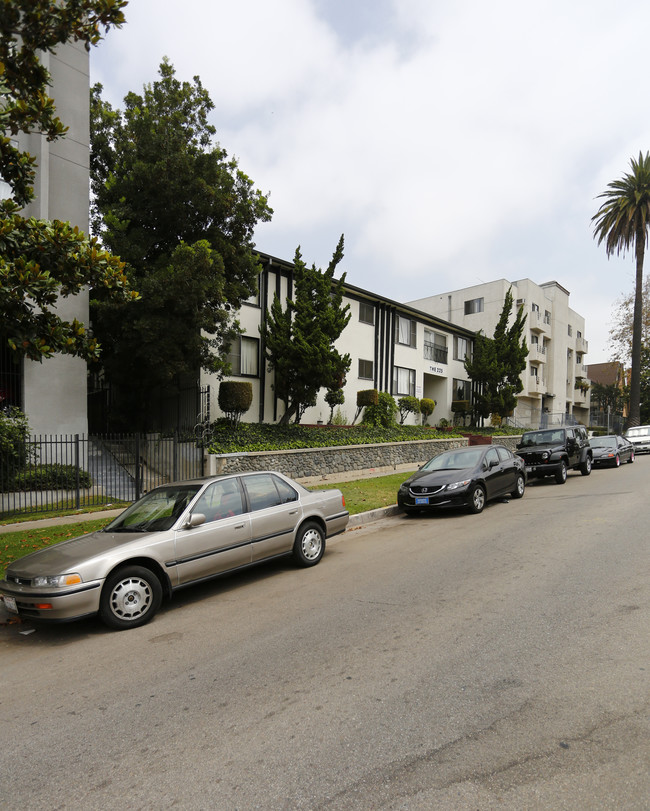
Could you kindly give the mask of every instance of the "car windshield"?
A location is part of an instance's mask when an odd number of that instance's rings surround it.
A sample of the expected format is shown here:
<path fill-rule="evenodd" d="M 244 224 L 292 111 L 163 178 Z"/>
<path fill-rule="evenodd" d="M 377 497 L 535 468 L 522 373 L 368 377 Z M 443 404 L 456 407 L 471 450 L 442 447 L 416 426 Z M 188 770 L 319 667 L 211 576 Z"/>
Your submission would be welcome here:
<path fill-rule="evenodd" d="M 426 471 L 435 470 L 460 470 L 474 467 L 479 463 L 483 453 L 482 449 L 478 449 L 465 452 L 449 451 L 440 454 L 426 463 L 421 469 Z"/>
<path fill-rule="evenodd" d="M 523 434 L 520 447 L 530 447 L 555 444 L 564 442 L 564 432 L 561 430 L 546 430 L 544 431 L 533 432 Z"/>
<path fill-rule="evenodd" d="M 590 441 L 591 447 L 616 447 L 616 439 L 613 437 L 593 437 Z"/>
<path fill-rule="evenodd" d="M 163 487 L 157 488 L 144 496 L 133 504 L 105 528 L 105 532 L 140 532 L 161 531 L 170 529 L 202 486 L 200 484 Z"/>
<path fill-rule="evenodd" d="M 650 435 L 650 426 L 639 426 L 628 429 L 626 436 L 629 437 L 644 437 Z"/>

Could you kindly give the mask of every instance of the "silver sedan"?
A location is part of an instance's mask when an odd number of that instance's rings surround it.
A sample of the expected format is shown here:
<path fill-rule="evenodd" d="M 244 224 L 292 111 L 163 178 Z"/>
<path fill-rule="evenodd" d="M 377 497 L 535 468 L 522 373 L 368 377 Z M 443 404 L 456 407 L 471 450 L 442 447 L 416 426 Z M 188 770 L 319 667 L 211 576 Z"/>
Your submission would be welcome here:
<path fill-rule="evenodd" d="M 34 620 L 66 621 L 96 614 L 111 628 L 123 629 L 141 626 L 152 618 L 165 598 L 177 589 L 283 555 L 291 554 L 299 566 L 315 566 L 324 554 L 326 538 L 344 531 L 350 518 L 340 490 L 310 491 L 277 472 L 252 472 L 170 484 L 156 488 L 134 503 L 104 529 L 37 551 L 9 565 L 0 587 L 6 610 Z"/>

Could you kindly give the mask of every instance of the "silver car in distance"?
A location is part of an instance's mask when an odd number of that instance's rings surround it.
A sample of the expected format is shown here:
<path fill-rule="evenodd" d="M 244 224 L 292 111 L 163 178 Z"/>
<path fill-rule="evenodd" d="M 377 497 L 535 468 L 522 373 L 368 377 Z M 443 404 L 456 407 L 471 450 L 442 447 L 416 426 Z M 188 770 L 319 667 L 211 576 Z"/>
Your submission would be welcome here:
<path fill-rule="evenodd" d="M 102 530 L 56 544 L 12 562 L 0 584 L 0 594 L 8 611 L 35 621 L 66 621 L 96 614 L 112 629 L 125 629 L 140 626 L 151 620 L 163 601 L 177 589 L 290 553 L 299 566 L 315 566 L 324 554 L 326 538 L 344 531 L 350 519 L 340 490 L 310 491 L 278 472 L 251 472 L 176 483 L 158 487 L 142 497 Z"/>

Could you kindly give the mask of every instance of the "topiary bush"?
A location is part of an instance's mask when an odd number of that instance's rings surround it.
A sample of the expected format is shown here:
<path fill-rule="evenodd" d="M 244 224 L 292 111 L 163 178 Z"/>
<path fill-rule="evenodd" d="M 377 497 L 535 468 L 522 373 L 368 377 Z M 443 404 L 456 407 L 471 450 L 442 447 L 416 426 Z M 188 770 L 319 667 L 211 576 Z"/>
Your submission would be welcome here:
<path fill-rule="evenodd" d="M 427 424 L 428 418 L 433 412 L 436 405 L 436 401 L 432 399 L 428 398 L 424 398 L 420 400 L 420 411 L 422 415 L 422 424 L 425 425 Z"/>
<path fill-rule="evenodd" d="M 362 390 L 357 392 L 357 410 L 352 424 L 355 424 L 362 410 L 366 407 L 378 404 L 378 397 L 379 393 L 377 389 L 372 389 L 368 390 Z"/>
<path fill-rule="evenodd" d="M 228 419 L 234 426 L 238 425 L 243 414 L 247 412 L 252 404 L 253 394 L 252 384 L 248 381 L 221 381 L 218 396 L 218 403 L 220 408 L 226 415 Z"/>

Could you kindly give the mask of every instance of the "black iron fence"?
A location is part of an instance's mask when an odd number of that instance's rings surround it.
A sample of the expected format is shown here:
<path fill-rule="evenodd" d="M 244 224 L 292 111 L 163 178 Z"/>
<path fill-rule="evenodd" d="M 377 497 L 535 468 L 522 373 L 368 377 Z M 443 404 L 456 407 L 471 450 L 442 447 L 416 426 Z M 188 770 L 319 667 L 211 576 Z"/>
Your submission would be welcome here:
<path fill-rule="evenodd" d="M 134 501 L 153 487 L 172 481 L 186 480 L 204 475 L 204 452 L 194 439 L 182 439 L 177 436 L 146 435 L 93 435 L 43 436 L 33 437 L 4 453 L 0 463 L 0 518 L 14 513 L 29 512 L 43 513 Z"/>

